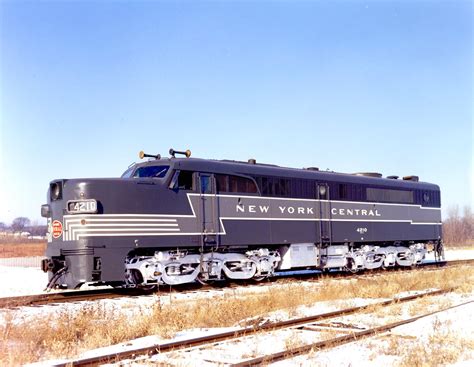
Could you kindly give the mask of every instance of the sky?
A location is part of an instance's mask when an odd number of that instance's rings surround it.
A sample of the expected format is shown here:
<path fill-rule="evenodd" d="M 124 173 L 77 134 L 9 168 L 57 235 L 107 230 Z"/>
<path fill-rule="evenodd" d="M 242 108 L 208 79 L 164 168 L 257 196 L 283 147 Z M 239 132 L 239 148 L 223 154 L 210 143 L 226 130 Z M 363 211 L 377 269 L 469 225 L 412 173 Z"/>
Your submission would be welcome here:
<path fill-rule="evenodd" d="M 179 150 L 191 149 L 194 157 L 243 160 L 249 159 L 291 167 L 315 166 L 340 172 L 376 171 L 388 175 L 418 175 L 420 180 L 441 185 L 443 212 L 454 206 L 474 206 L 473 119 L 473 3 L 469 1 L 66 1 L 3 1 L 0 6 L 0 222 L 10 223 L 15 217 L 26 216 L 41 224 L 40 207 L 45 201 L 49 181 L 59 178 L 98 177 L 118 177 L 133 162 L 138 161 L 138 151 L 166 155 L 170 147 Z"/>

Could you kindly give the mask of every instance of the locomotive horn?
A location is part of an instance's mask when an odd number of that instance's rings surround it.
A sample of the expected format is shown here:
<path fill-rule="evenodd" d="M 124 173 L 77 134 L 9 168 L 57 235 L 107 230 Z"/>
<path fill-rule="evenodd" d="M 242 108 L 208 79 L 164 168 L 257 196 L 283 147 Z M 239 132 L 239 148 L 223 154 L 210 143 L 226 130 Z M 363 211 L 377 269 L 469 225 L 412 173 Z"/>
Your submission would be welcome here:
<path fill-rule="evenodd" d="M 154 155 L 152 155 L 144 153 L 144 151 L 140 151 L 139 154 L 139 158 L 142 159 L 146 157 L 154 158 L 159 160 L 160 158 L 161 160 L 161 156 L 160 154 Z"/>
<path fill-rule="evenodd" d="M 185 151 L 177 151 L 172 148 L 170 148 L 169 153 L 172 157 L 175 157 L 175 154 L 181 154 L 186 156 L 186 158 L 189 158 L 191 155 L 191 151 L 189 149 Z"/>

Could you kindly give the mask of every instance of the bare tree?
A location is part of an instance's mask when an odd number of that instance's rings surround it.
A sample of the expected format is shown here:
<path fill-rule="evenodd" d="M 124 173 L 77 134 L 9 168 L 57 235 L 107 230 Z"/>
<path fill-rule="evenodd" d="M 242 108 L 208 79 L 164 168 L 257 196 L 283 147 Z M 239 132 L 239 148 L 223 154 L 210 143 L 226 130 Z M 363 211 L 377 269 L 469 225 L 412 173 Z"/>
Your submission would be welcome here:
<path fill-rule="evenodd" d="M 11 225 L 13 232 L 22 232 L 25 228 L 27 226 L 31 223 L 30 222 L 29 218 L 25 217 L 18 217 L 14 219 Z"/>
<path fill-rule="evenodd" d="M 464 207 L 462 217 L 458 206 L 454 206 L 448 209 L 448 216 L 443 223 L 443 238 L 445 243 L 452 246 L 460 246 L 474 244 L 474 216 L 470 207 Z"/>
<path fill-rule="evenodd" d="M 463 236 L 464 238 L 472 241 L 474 238 L 474 216 L 472 212 L 471 208 L 466 206 L 463 211 L 463 221 L 462 230 Z"/>
<path fill-rule="evenodd" d="M 45 236 L 47 232 L 47 225 L 43 225 L 38 223 L 38 221 L 32 221 L 29 227 L 25 227 L 26 230 L 33 236 Z"/>

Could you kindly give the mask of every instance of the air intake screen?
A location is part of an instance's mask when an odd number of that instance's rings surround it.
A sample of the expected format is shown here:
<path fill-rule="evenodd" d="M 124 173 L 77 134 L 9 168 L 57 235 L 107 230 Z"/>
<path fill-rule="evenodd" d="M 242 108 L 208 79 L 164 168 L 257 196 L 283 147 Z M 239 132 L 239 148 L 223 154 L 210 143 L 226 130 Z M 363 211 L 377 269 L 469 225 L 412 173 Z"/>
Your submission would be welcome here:
<path fill-rule="evenodd" d="M 367 200 L 370 201 L 384 202 L 405 203 L 414 203 L 413 193 L 412 191 L 394 190 L 387 189 L 367 188 Z"/>

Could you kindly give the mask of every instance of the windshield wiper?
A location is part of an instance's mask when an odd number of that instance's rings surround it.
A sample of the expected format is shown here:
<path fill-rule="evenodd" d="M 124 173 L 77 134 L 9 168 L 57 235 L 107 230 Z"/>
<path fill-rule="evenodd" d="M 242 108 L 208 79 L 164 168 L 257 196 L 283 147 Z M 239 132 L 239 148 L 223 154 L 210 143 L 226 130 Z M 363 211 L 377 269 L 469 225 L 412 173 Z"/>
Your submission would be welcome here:
<path fill-rule="evenodd" d="M 167 171 L 167 168 L 165 168 L 155 174 L 153 177 L 160 177 L 158 176 L 162 174 L 162 173 Z"/>

